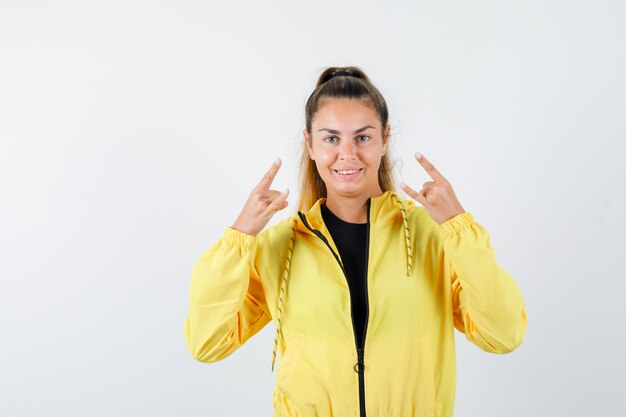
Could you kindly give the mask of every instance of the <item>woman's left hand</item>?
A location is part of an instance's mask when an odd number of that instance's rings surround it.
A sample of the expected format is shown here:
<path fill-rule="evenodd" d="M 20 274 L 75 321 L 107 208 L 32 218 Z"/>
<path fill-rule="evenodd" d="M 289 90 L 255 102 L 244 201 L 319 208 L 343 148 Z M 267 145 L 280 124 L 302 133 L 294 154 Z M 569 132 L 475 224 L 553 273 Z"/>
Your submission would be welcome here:
<path fill-rule="evenodd" d="M 432 218 L 440 225 L 459 214 L 464 213 L 465 211 L 458 200 L 451 185 L 448 181 L 423 155 L 416 153 L 415 157 L 433 180 L 425 183 L 419 193 L 404 183 L 400 184 L 401 188 L 411 197 L 420 203 Z"/>

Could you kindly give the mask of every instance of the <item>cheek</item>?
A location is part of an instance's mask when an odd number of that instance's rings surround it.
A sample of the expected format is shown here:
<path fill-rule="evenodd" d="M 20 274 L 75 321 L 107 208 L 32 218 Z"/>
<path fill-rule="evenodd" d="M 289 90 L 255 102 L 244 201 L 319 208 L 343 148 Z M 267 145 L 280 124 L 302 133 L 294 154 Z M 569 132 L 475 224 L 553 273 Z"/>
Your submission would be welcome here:
<path fill-rule="evenodd" d="M 319 175 L 323 178 L 325 178 L 329 175 L 328 171 L 330 166 L 332 166 L 332 162 L 327 156 L 323 154 L 317 153 L 314 161 Z"/>
<path fill-rule="evenodd" d="M 323 151 L 316 153 L 316 155 L 318 155 L 315 160 L 318 160 L 321 165 L 326 165 L 331 163 L 335 161 L 335 156 L 333 152 Z"/>
<path fill-rule="evenodd" d="M 368 149 L 363 151 L 361 154 L 361 159 L 371 165 L 376 165 L 380 163 L 380 152 L 376 149 Z"/>

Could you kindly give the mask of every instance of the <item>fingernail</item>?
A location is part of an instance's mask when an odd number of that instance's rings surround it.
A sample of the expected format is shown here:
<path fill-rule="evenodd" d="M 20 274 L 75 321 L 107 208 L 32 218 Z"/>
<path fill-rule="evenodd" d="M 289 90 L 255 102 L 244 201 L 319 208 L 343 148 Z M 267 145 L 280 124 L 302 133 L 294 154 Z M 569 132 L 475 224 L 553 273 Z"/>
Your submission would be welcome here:
<path fill-rule="evenodd" d="M 421 159 L 422 155 L 421 153 L 417 152 L 416 151 L 415 156 L 416 158 Z"/>
<path fill-rule="evenodd" d="M 282 193 L 285 195 L 287 195 L 289 193 L 289 189 L 288 188 Z"/>
<path fill-rule="evenodd" d="M 278 157 L 277 157 L 274 162 L 276 163 L 274 164 L 279 164 L 281 161 L 282 160 Z"/>

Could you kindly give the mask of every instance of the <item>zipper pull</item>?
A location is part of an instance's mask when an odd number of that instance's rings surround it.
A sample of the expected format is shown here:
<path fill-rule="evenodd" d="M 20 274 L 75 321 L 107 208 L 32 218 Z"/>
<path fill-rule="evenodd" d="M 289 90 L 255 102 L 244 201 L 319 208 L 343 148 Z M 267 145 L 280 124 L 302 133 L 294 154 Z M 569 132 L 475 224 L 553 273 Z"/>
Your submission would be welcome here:
<path fill-rule="evenodd" d="M 355 372 L 359 373 L 363 373 L 364 369 L 363 350 L 362 348 L 357 348 L 358 362 L 354 365 L 353 369 L 354 367 Z"/>

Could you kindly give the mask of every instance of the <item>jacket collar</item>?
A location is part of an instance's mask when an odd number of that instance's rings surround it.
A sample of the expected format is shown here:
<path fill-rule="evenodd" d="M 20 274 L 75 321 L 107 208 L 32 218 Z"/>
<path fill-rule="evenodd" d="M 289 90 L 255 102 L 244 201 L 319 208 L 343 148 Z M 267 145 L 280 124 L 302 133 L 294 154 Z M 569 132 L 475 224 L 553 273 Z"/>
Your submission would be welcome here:
<path fill-rule="evenodd" d="M 373 231 L 378 225 L 391 224 L 396 221 L 401 216 L 405 241 L 405 245 L 407 268 L 407 276 L 411 276 L 412 266 L 412 244 L 410 231 L 408 223 L 408 217 L 407 208 L 413 205 L 412 201 L 407 201 L 398 196 L 394 191 L 388 190 L 378 196 L 370 197 L 369 201 L 368 218 L 369 227 Z M 311 234 L 316 234 L 313 230 L 319 231 L 325 236 L 331 236 L 323 220 L 321 210 L 321 206 L 327 199 L 324 197 L 318 199 L 310 209 L 305 213 L 299 211 L 289 219 L 292 230 L 292 244 L 295 239 L 296 232 Z M 337 249 L 330 238 L 330 244 L 337 253 Z M 290 262 L 291 254 L 290 250 L 288 257 L 288 263 Z"/>
<path fill-rule="evenodd" d="M 405 209 L 404 205 L 400 197 L 393 191 L 389 190 L 384 192 L 380 195 L 369 198 L 369 215 L 368 220 L 370 227 L 374 227 L 379 224 L 391 223 L 395 217 L 401 214 L 402 210 L 398 211 L 399 208 Z M 324 223 L 321 211 L 321 206 L 326 202 L 327 198 L 323 197 L 318 199 L 310 209 L 306 212 L 299 211 L 294 215 L 296 220 L 295 227 L 295 231 L 314 234 L 306 225 L 305 220 L 311 228 L 325 232 L 327 235 L 328 231 Z"/>

